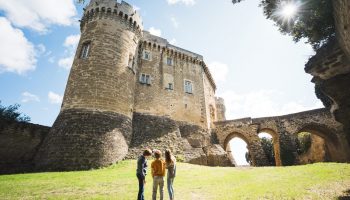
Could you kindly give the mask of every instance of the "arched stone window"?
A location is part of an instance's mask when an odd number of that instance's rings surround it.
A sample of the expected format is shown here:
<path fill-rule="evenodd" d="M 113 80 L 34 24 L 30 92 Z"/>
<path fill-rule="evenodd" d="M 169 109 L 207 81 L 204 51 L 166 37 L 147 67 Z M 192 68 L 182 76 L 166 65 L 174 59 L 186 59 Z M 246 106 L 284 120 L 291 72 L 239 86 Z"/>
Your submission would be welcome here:
<path fill-rule="evenodd" d="M 87 59 L 89 56 L 89 52 L 91 47 L 91 43 L 90 41 L 88 42 L 84 42 L 82 46 L 81 51 L 80 58 L 83 59 Z"/>

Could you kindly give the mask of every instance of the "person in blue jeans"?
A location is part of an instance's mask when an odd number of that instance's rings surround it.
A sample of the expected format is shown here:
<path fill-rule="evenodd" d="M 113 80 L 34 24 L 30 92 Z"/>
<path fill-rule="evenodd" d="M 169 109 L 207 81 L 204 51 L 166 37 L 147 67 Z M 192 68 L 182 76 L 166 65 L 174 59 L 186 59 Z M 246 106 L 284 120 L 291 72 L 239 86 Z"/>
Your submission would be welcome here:
<path fill-rule="evenodd" d="M 174 200 L 174 192 L 173 185 L 176 174 L 176 159 L 172 154 L 170 150 L 166 150 L 165 155 L 166 166 L 167 172 L 167 186 L 170 200 Z"/>
<path fill-rule="evenodd" d="M 147 158 L 152 155 L 152 151 L 148 149 L 146 149 L 141 156 L 140 155 L 137 162 L 137 166 L 136 175 L 138 179 L 139 185 L 138 200 L 144 200 L 144 185 L 146 184 L 146 180 L 145 180 L 147 173 Z"/>

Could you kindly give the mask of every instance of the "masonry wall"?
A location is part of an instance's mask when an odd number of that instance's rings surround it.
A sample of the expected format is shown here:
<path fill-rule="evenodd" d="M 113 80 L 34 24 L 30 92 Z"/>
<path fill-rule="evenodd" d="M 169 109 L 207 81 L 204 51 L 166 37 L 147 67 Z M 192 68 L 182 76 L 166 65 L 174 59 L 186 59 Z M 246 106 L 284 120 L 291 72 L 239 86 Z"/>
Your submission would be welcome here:
<path fill-rule="evenodd" d="M 215 90 L 212 86 L 210 82 L 210 81 L 205 73 L 203 73 L 203 84 L 204 86 L 205 108 L 207 123 L 207 127 L 209 128 L 213 128 L 214 126 L 214 122 L 218 121 L 217 111 L 215 94 Z"/>
<path fill-rule="evenodd" d="M 30 172 L 34 170 L 34 157 L 43 140 L 49 132 L 50 127 L 43 126 L 29 123 L 20 123 L 18 122 L 5 120 L 0 118 L 0 174 L 13 173 L 17 173 Z"/>
<path fill-rule="evenodd" d="M 135 94 L 135 112 L 151 114 L 161 116 L 167 116 L 177 121 L 184 121 L 198 125 L 202 127 L 207 127 L 207 118 L 205 96 L 204 92 L 209 86 L 203 84 L 204 72 L 201 65 L 181 56 L 170 49 L 175 47 L 170 47 L 166 40 L 158 37 L 149 35 L 146 31 L 144 34 L 143 42 L 140 49 L 139 64 L 137 75 L 138 79 L 137 80 Z M 150 84 L 143 84 L 139 81 L 141 74 L 150 75 L 151 79 Z M 191 81 L 193 93 L 185 93 L 185 80 Z M 143 59 L 143 55 L 145 51 L 150 53 L 151 57 L 150 60 Z M 171 58 L 173 63 L 170 65 L 167 64 L 167 58 Z M 169 89 L 169 83 L 173 84 L 173 89 Z M 188 56 L 191 56 L 190 52 Z"/>
<path fill-rule="evenodd" d="M 281 116 L 260 118 L 249 118 L 234 120 L 219 122 L 215 123 L 216 127 L 216 133 L 220 144 L 227 150 L 227 145 L 229 141 L 235 137 L 239 137 L 246 141 L 253 160 L 253 166 L 262 166 L 266 164 L 266 158 L 262 149 L 258 135 L 259 133 L 264 132 L 270 133 L 273 137 L 276 160 L 276 165 L 291 165 L 298 164 L 296 147 L 295 143 L 296 135 L 301 132 L 309 132 L 320 137 L 324 140 L 327 151 L 327 161 L 344 162 L 350 162 L 350 148 L 346 141 L 346 135 L 341 124 L 334 120 L 330 112 L 326 109 L 318 109 L 314 110 Z M 324 154 L 323 150 L 317 153 L 320 154 Z M 313 149 L 317 151 L 321 149 Z"/>
<path fill-rule="evenodd" d="M 181 161 L 200 165 L 219 166 L 230 166 L 232 165 L 225 151 L 218 145 L 212 145 L 210 132 L 200 126 L 174 120 L 167 117 L 140 113 L 134 113 L 133 120 L 133 137 L 127 157 L 127 159 L 136 159 L 142 153 L 145 148 L 157 149 L 163 152 L 167 149 L 171 150 L 180 162 Z"/>

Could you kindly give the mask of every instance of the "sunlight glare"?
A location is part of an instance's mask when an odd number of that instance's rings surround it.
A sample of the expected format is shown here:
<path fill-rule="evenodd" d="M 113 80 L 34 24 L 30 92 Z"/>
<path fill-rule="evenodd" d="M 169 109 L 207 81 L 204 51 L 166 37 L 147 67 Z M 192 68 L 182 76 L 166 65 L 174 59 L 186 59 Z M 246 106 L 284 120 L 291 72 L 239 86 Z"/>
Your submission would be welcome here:
<path fill-rule="evenodd" d="M 287 18 L 291 18 L 294 17 L 298 10 L 298 8 L 296 4 L 290 3 L 285 5 L 284 5 L 282 9 L 282 15 Z"/>

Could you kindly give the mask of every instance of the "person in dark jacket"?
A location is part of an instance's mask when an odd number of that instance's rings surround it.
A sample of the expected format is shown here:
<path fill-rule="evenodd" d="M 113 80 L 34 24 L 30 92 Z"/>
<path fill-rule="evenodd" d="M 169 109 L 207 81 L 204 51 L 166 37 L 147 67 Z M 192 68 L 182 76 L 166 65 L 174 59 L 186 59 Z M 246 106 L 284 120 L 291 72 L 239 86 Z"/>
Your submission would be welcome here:
<path fill-rule="evenodd" d="M 147 158 L 152 155 L 152 151 L 148 149 L 146 149 L 141 156 L 140 155 L 137 162 L 137 166 L 136 175 L 138 179 L 139 183 L 139 185 L 138 200 L 144 200 L 144 185 L 146 184 L 146 180 L 145 180 L 147 173 Z"/>

